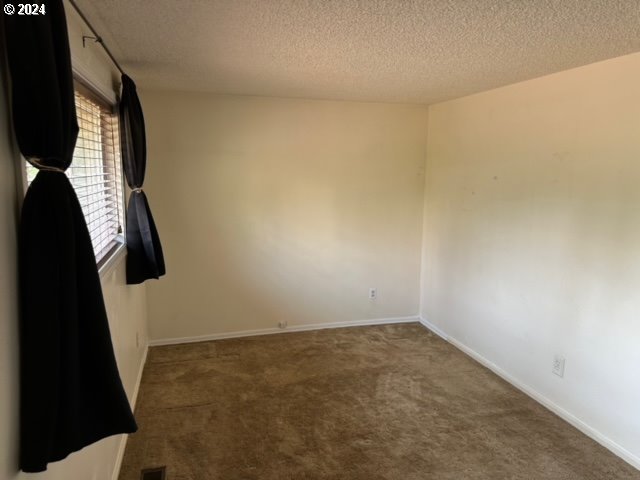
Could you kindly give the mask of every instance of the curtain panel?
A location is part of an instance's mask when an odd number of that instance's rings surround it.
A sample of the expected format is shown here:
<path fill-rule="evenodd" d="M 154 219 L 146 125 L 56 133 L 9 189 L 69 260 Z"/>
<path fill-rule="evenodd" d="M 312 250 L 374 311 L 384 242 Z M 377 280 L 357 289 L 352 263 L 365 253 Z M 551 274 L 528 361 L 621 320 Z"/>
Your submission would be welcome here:
<path fill-rule="evenodd" d="M 71 164 L 78 131 L 66 20 L 62 0 L 45 0 L 46 15 L 31 16 L 3 15 L 6 51 L 10 77 L 13 125 L 18 145 L 24 157 L 40 170 L 26 193 L 20 219 L 19 235 L 20 315 L 20 428 L 20 468 L 27 473 L 47 470 L 47 465 L 107 436 L 136 431 L 137 427 L 117 369 L 95 257 L 83 213 L 74 190 L 63 171 Z"/>
<path fill-rule="evenodd" d="M 146 136 L 143 112 L 137 93 L 135 84 L 131 78 L 126 75 L 122 75 L 122 95 L 120 105 L 120 134 L 124 169 L 127 182 L 132 191 L 127 208 L 127 224 L 126 228 L 127 248 L 127 284 L 139 284 L 148 279 L 157 278 L 165 274 L 165 265 L 161 243 L 150 208 L 147 198 L 142 188 L 144 182 L 146 165 Z"/>

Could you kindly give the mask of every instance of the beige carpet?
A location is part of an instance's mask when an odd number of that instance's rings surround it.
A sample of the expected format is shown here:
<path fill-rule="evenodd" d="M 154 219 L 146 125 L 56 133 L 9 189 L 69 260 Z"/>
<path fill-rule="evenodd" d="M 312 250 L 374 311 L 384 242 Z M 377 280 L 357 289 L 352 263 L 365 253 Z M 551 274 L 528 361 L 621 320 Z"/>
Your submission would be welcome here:
<path fill-rule="evenodd" d="M 167 465 L 167 480 L 299 480 L 310 479 L 353 480 L 532 480 L 536 479 L 583 480 L 640 479 L 639 472 L 517 390 L 418 324 L 394 325 L 337 329 L 226 340 L 187 345 L 151 348 L 136 410 L 140 431 L 129 438 L 120 480 L 139 480 L 141 469 Z"/>

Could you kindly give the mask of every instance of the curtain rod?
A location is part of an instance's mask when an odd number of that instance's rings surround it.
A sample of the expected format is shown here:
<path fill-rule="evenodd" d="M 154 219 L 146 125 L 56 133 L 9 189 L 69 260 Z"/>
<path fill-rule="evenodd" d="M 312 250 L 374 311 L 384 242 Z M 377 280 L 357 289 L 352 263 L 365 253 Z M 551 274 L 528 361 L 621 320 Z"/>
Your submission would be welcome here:
<path fill-rule="evenodd" d="M 93 33 L 94 37 L 83 36 L 83 46 L 86 39 L 89 38 L 100 44 L 107 54 L 120 73 L 124 75 L 125 73 L 109 49 L 104 42 L 102 38 L 98 33 L 77 5 L 74 0 L 69 0 L 69 2 L 73 7 L 87 26 L 88 26 L 92 33 Z"/>

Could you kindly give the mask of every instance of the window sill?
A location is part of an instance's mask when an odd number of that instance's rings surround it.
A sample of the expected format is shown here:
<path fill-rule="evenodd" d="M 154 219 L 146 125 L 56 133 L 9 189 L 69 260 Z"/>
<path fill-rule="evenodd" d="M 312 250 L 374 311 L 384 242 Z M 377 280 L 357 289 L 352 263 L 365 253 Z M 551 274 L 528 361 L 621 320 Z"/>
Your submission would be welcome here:
<path fill-rule="evenodd" d="M 109 254 L 107 259 L 103 262 L 99 269 L 99 275 L 102 280 L 109 274 L 123 261 L 126 256 L 127 249 L 126 248 L 126 244 L 122 243 L 117 246 L 115 250 Z"/>

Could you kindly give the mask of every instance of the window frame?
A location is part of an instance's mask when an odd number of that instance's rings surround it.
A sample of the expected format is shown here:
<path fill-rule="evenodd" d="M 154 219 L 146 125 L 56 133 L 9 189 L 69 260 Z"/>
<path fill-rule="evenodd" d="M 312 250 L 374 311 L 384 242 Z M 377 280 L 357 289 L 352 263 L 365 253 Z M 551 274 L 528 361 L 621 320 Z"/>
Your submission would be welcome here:
<path fill-rule="evenodd" d="M 122 161 L 121 145 L 119 141 L 114 147 L 120 154 L 121 169 L 119 194 L 117 200 L 121 206 L 122 216 L 122 232 L 116 236 L 115 244 L 100 260 L 96 260 L 96 265 L 101 278 L 111 271 L 122 260 L 126 254 L 126 238 L 127 204 L 126 206 L 127 188 Z M 82 75 L 75 71 L 73 73 L 73 80 L 74 94 L 76 92 L 101 106 L 110 110 L 111 114 L 115 116 L 115 123 L 118 129 L 118 139 L 120 134 L 120 123 L 118 107 L 119 102 L 117 96 L 114 100 L 101 93 L 99 88 L 94 86 Z M 23 187 L 22 198 L 26 195 L 28 184 L 27 171 L 26 167 L 28 162 L 22 156 L 21 168 L 22 186 Z"/>
<path fill-rule="evenodd" d="M 122 232 L 116 236 L 116 244 L 97 262 L 97 267 L 100 273 L 108 269 L 113 257 L 121 250 L 126 250 L 126 212 L 124 171 L 122 163 L 122 156 L 120 140 L 114 147 L 119 152 L 120 160 L 120 190 L 121 194 L 118 199 L 120 203 L 122 214 Z M 83 78 L 74 72 L 74 93 L 77 92 L 99 105 L 110 109 L 111 114 L 115 116 L 115 123 L 118 129 L 118 139 L 120 139 L 120 123 L 118 105 L 118 101 L 112 101 L 104 97 Z"/>

